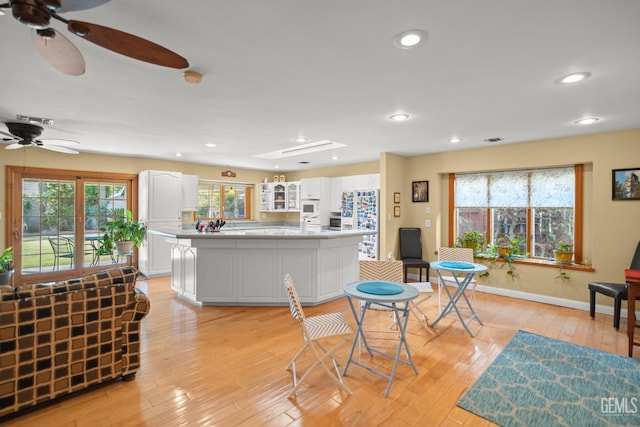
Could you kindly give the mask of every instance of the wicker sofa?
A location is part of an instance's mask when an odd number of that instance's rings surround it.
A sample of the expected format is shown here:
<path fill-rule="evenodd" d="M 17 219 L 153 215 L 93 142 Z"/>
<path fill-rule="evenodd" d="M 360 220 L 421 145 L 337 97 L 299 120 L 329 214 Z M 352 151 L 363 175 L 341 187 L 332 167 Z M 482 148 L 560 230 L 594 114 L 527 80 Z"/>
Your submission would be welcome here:
<path fill-rule="evenodd" d="M 25 285 L 15 289 L 9 286 L 0 288 L 0 417 L 103 382 L 119 378 L 132 379 L 140 365 L 140 321 L 148 313 L 150 305 L 147 296 L 135 287 L 138 271 L 132 267 L 119 267 L 75 279 L 49 284 Z"/>

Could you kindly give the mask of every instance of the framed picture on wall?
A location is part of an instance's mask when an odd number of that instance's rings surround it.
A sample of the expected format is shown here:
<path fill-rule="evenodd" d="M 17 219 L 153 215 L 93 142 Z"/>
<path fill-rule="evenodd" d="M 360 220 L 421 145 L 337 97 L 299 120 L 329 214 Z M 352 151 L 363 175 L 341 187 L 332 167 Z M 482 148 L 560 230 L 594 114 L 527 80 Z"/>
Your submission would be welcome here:
<path fill-rule="evenodd" d="M 400 192 L 394 192 L 394 202 L 395 204 L 399 204 L 400 202 Z"/>
<path fill-rule="evenodd" d="M 400 206 L 394 206 L 394 217 L 400 217 Z"/>
<path fill-rule="evenodd" d="M 628 169 L 617 169 L 612 171 L 612 200 L 640 200 L 640 167 L 636 168 Z"/>
<path fill-rule="evenodd" d="M 412 181 L 412 202 L 428 202 L 429 196 L 429 190 L 428 181 Z"/>

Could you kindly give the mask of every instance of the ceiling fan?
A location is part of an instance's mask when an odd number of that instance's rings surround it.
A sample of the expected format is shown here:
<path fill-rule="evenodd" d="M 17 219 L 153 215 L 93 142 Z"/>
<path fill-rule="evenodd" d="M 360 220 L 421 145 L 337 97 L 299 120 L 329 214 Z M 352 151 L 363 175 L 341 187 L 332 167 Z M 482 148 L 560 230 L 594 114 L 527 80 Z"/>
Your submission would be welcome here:
<path fill-rule="evenodd" d="M 38 139 L 45 128 L 31 123 L 23 122 L 6 122 L 9 133 L 0 130 L 0 133 L 5 135 L 9 138 L 2 138 L 3 141 L 13 142 L 4 148 L 10 150 L 32 146 L 69 154 L 78 154 L 78 151 L 68 147 L 73 147 L 79 145 L 77 141 L 54 139 Z"/>
<path fill-rule="evenodd" d="M 64 74 L 77 76 L 83 74 L 85 70 L 85 64 L 82 55 L 72 42 L 65 37 L 59 32 L 50 27 L 51 17 L 67 25 L 67 29 L 72 33 L 104 48 L 131 58 L 153 64 L 179 69 L 187 68 L 189 65 L 187 60 L 173 51 L 150 41 L 122 31 L 86 22 L 65 19 L 57 13 L 89 9 L 106 3 L 110 0 L 11 0 L 7 3 L 0 4 L 0 9 L 11 9 L 13 17 L 20 22 L 32 28 L 32 38 L 37 50 L 44 58 L 48 62 Z"/>

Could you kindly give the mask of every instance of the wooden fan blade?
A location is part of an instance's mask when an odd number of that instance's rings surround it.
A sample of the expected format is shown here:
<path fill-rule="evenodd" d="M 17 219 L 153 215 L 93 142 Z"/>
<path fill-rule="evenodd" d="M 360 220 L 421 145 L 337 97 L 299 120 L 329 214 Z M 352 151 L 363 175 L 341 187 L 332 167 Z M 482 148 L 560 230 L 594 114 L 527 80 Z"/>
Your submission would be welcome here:
<path fill-rule="evenodd" d="M 147 40 L 131 34 L 107 27 L 80 21 L 68 20 L 68 30 L 77 35 L 102 47 L 131 58 L 157 65 L 180 69 L 186 68 L 190 65 L 187 60 L 181 56 L 162 46 Z"/>
<path fill-rule="evenodd" d="M 110 1 L 111 0 L 60 0 L 61 6 L 57 11 L 57 13 L 61 13 L 73 11 L 84 10 L 96 7 L 101 5 Z"/>
<path fill-rule="evenodd" d="M 75 76 L 84 74 L 85 70 L 85 63 L 82 55 L 72 42 L 60 33 L 50 28 L 43 30 L 38 30 L 32 29 L 32 39 L 37 50 L 46 61 L 55 68 L 64 74 Z"/>
<path fill-rule="evenodd" d="M 37 145 L 38 147 L 53 151 L 69 154 L 78 154 L 79 152 L 75 150 L 65 147 L 54 145 Z"/>

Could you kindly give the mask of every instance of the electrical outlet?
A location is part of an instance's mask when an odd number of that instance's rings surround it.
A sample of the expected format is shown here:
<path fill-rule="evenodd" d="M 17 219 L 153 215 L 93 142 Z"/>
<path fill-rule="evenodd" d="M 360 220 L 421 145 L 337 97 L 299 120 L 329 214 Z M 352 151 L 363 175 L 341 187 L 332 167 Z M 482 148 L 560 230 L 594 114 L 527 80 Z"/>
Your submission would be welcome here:
<path fill-rule="evenodd" d="M 425 213 L 428 214 L 430 213 L 430 207 L 425 207 Z"/>
<path fill-rule="evenodd" d="M 425 221 L 425 227 L 430 227 L 430 220 L 428 219 L 426 220 Z"/>

